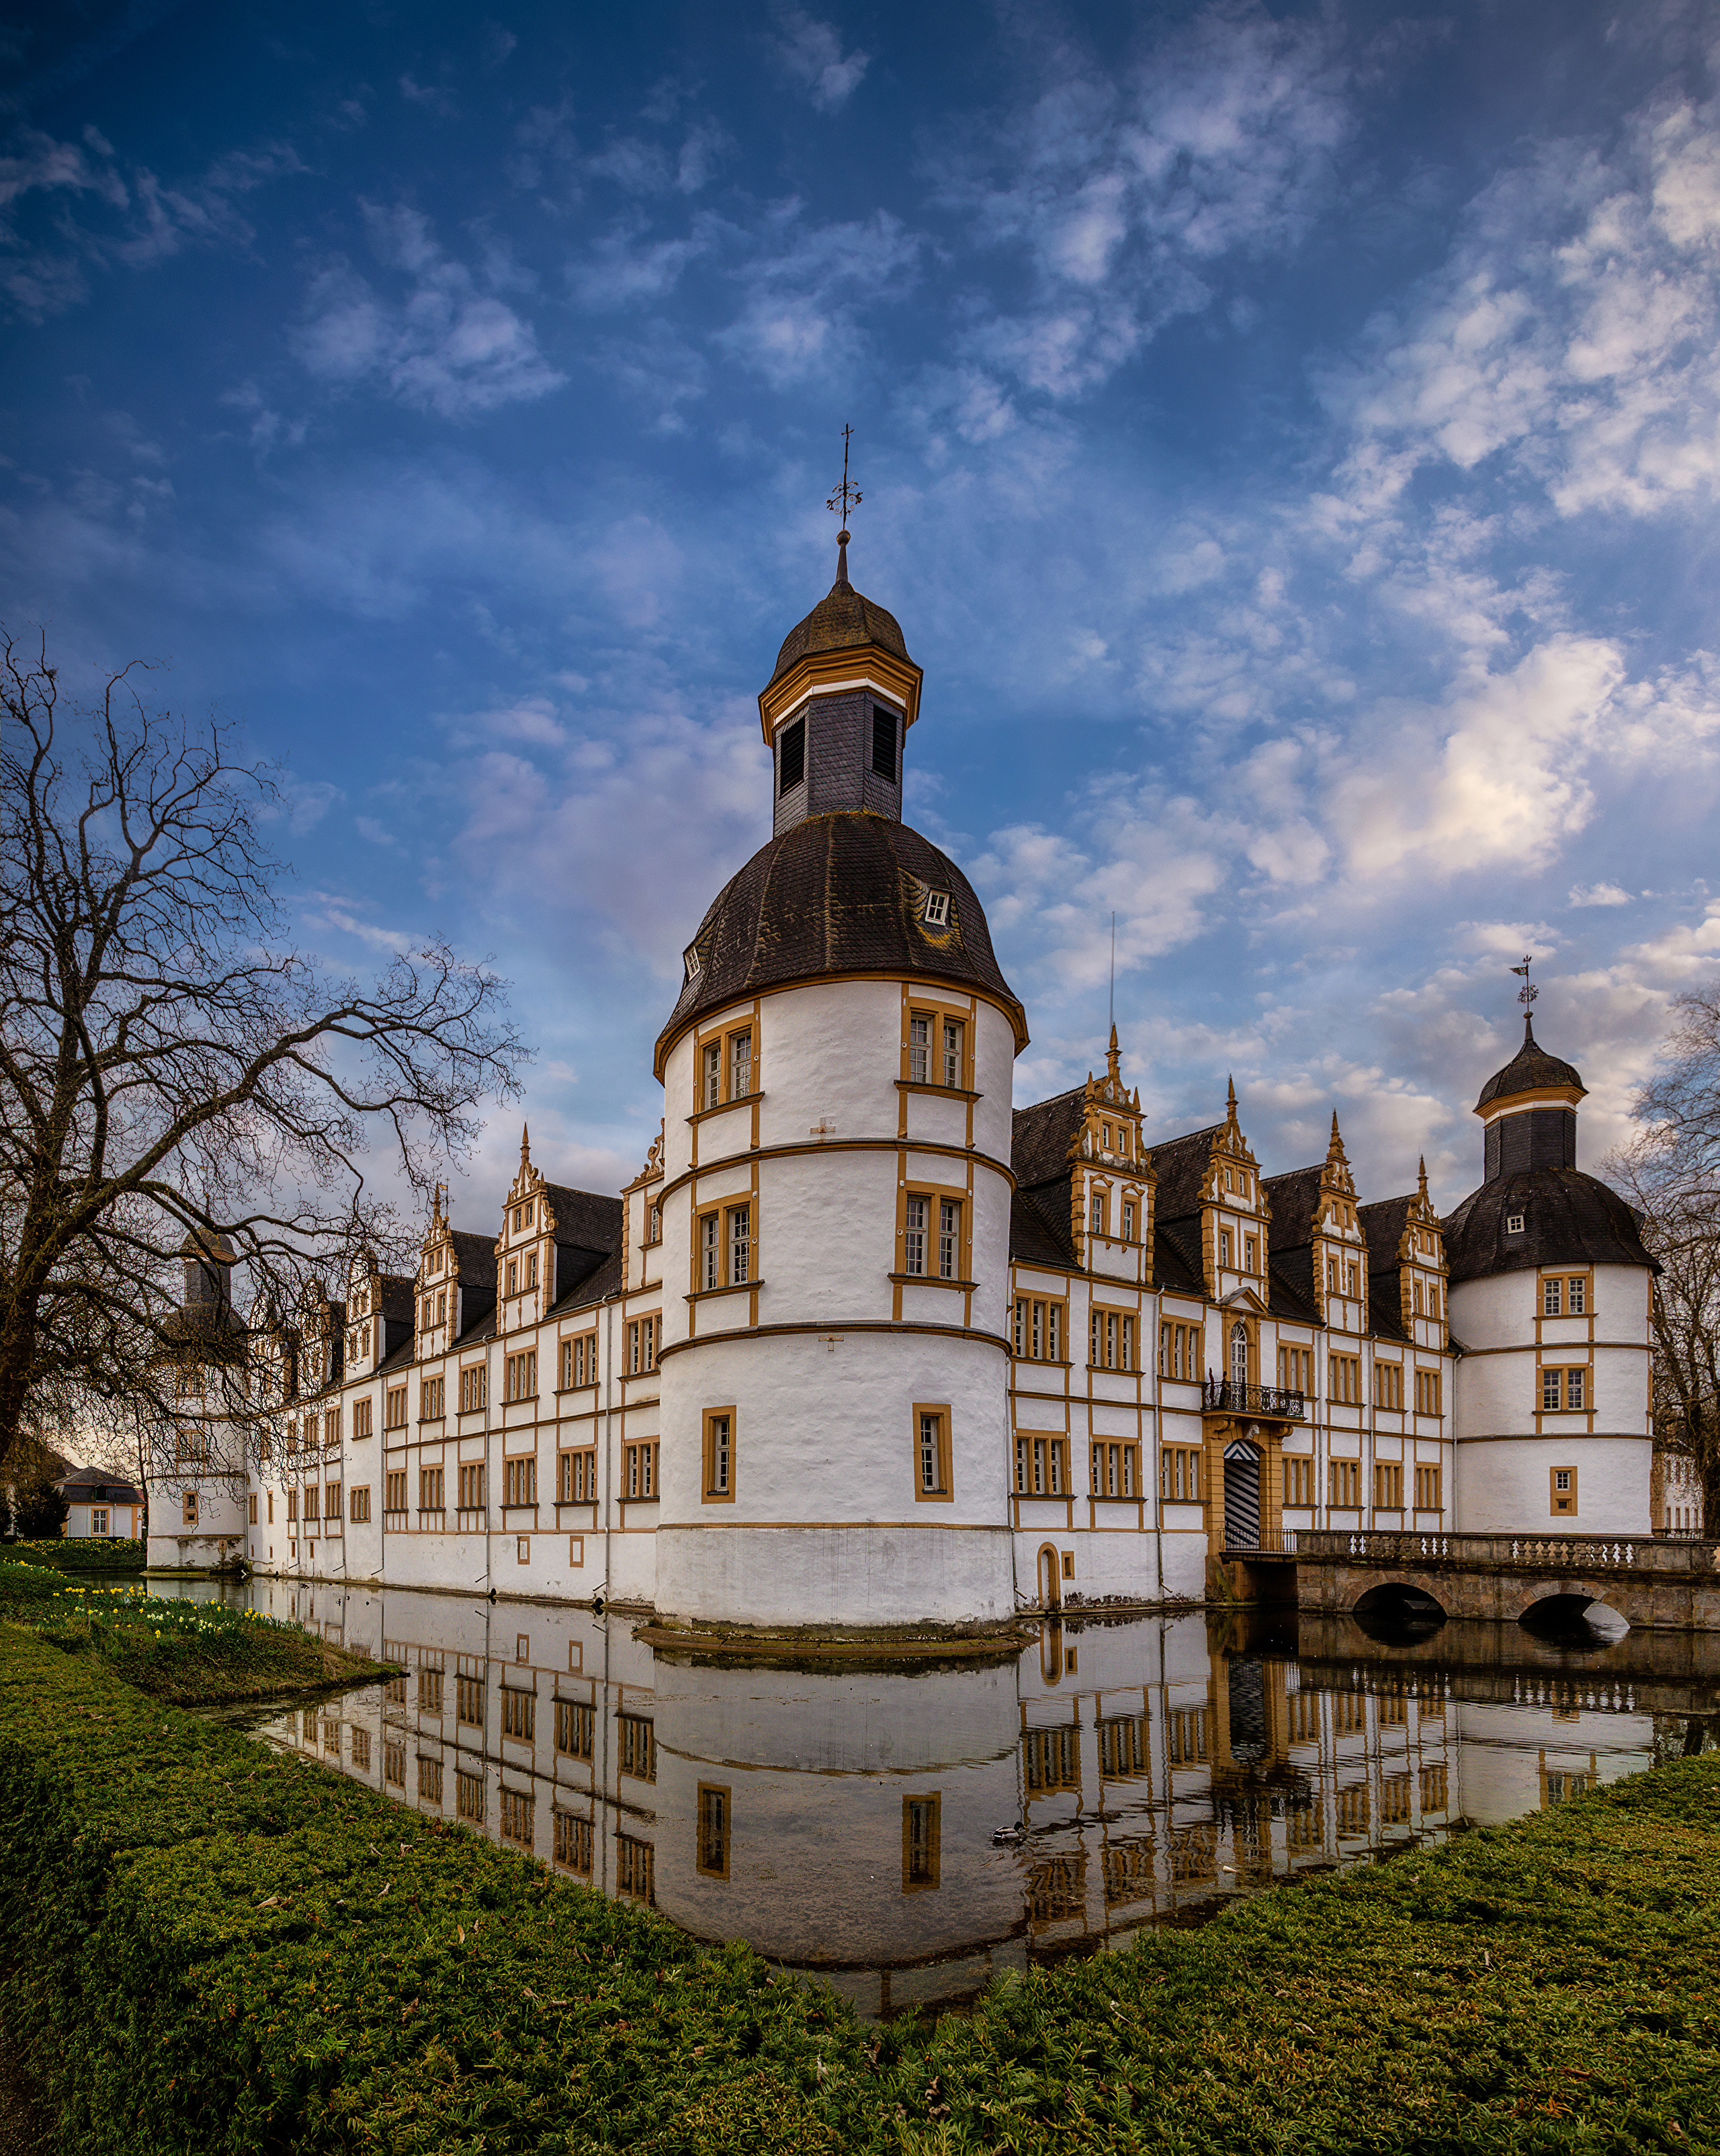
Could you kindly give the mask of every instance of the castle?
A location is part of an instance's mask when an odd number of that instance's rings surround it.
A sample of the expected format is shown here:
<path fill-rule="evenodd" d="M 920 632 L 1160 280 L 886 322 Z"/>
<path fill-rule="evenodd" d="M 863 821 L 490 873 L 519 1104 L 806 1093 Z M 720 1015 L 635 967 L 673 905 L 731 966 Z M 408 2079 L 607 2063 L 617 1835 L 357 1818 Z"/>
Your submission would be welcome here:
<path fill-rule="evenodd" d="M 1214 1563 L 1307 1527 L 1640 1536 L 1651 1527 L 1650 1260 L 1628 1207 L 1575 1165 L 1579 1074 L 1533 1040 L 1482 1087 L 1483 1182 L 1443 1221 L 1425 1186 L 1363 1203 L 1335 1117 L 1322 1162 L 1263 1174 L 1231 1088 L 1221 1119 L 1186 1135 L 1150 1138 L 1113 1029 L 1104 1070 L 1055 1098 L 1014 1110 L 1011 1078 L 1029 1024 L 994 957 L 983 906 L 957 864 L 901 820 L 903 770 L 923 681 L 896 619 L 850 583 L 845 532 L 835 585 L 785 640 L 758 706 L 773 793 L 773 837 L 719 893 L 685 949 L 683 987 L 655 1045 L 665 1121 L 640 1173 L 617 1198 L 550 1183 L 522 1147 L 497 1234 L 456 1229 L 436 1205 L 410 1279 L 359 1262 L 338 1300 L 316 1295 L 287 1322 L 253 1322 L 254 1382 L 262 1435 L 240 1465 L 188 1424 L 150 1480 L 149 1563 L 197 1568 L 242 1554 L 259 1573 L 646 1607 L 682 1620 L 815 1627 L 997 1623 L 1027 1605 L 1151 1604 L 1206 1594 Z M 212 1244 L 187 1252 L 187 1301 L 224 1302 L 232 1253 Z"/>

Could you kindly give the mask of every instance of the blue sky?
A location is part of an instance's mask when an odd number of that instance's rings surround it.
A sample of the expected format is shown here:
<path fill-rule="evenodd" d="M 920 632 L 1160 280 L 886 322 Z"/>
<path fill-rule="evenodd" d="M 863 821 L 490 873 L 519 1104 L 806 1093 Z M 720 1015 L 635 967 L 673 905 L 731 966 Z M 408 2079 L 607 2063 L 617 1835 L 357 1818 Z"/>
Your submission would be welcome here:
<path fill-rule="evenodd" d="M 291 777 L 280 830 L 297 934 L 343 968 L 429 932 L 501 963 L 538 1057 L 526 1080 L 536 1152 L 552 1173 L 605 1188 L 635 1171 L 662 1111 L 649 1065 L 687 937 L 712 894 L 768 834 L 768 777 L 754 702 L 782 637 L 830 583 L 841 424 L 855 427 L 855 581 L 897 613 L 927 685 L 909 748 L 911 817 L 968 869 L 1033 1028 L 1017 1101 L 1072 1083 L 1102 1050 L 1112 909 L 1126 1065 L 1161 1136 L 1220 1114 L 1227 1070 L 1269 1169 L 1319 1158 L 1334 1105 L 1369 1196 L 1407 1188 L 1420 1150 L 1446 1203 L 1479 1179 L 1474 1094 L 1517 1035 L 1509 963 L 1537 953 L 1541 1035 L 1585 1070 L 1585 1159 L 1620 1136 L 1674 993 L 1720 968 L 1716 485 L 1720 475 L 1720 18 L 1701 4 L 1376 6 L 514 8 L 133 4 L 28 12 L 4 66 L 0 617 L 45 623 L 69 675 L 148 654 L 175 702 L 225 710 Z M 485 1217 L 518 1144 L 513 1111 L 495 1121 L 456 1209 Z"/>

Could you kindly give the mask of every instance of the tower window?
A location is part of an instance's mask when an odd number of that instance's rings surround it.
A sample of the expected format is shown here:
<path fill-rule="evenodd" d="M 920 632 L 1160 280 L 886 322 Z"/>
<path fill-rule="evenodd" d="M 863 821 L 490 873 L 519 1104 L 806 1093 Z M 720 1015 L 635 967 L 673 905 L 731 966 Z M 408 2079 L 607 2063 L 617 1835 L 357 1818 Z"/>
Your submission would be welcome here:
<path fill-rule="evenodd" d="M 874 773 L 892 782 L 896 779 L 897 718 L 896 713 L 875 705 L 873 711 L 872 766 Z"/>
<path fill-rule="evenodd" d="M 1519 1213 L 1508 1215 L 1506 1223 L 1506 1233 L 1512 1235 L 1521 1235 L 1524 1230 L 1525 1221 L 1523 1214 Z"/>
<path fill-rule="evenodd" d="M 780 736 L 778 779 L 778 797 L 787 794 L 804 781 L 805 770 L 805 720 L 798 719 Z"/>
<path fill-rule="evenodd" d="M 949 896 L 948 892 L 930 891 L 926 897 L 924 916 L 927 927 L 937 928 L 947 927 L 949 919 Z"/>

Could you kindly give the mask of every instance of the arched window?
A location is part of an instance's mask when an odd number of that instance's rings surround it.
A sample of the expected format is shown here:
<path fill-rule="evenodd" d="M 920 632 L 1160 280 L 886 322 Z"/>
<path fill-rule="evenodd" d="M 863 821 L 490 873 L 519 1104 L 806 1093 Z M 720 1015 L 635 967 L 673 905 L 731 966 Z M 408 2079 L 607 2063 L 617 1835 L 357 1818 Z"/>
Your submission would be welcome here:
<path fill-rule="evenodd" d="M 1238 1386 L 1245 1388 L 1248 1382 L 1248 1340 L 1246 1327 L 1240 1320 L 1233 1324 L 1230 1337 L 1230 1382 Z"/>

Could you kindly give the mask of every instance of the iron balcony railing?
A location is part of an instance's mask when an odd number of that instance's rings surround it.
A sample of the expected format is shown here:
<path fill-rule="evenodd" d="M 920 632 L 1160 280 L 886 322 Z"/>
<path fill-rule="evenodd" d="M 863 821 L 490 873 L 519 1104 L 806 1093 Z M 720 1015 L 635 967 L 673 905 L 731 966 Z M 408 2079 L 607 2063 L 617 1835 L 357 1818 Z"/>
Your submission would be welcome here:
<path fill-rule="evenodd" d="M 1204 1406 L 1207 1411 L 1227 1411 L 1238 1414 L 1298 1421 L 1305 1419 L 1306 1399 L 1302 1392 L 1250 1384 L 1209 1377 L 1204 1383 Z"/>
<path fill-rule="evenodd" d="M 1227 1522 L 1223 1535 L 1223 1548 L 1225 1554 L 1259 1555 L 1294 1557 L 1297 1553 L 1297 1537 L 1301 1531 L 1295 1529 L 1259 1529 L 1252 1531 Z"/>

